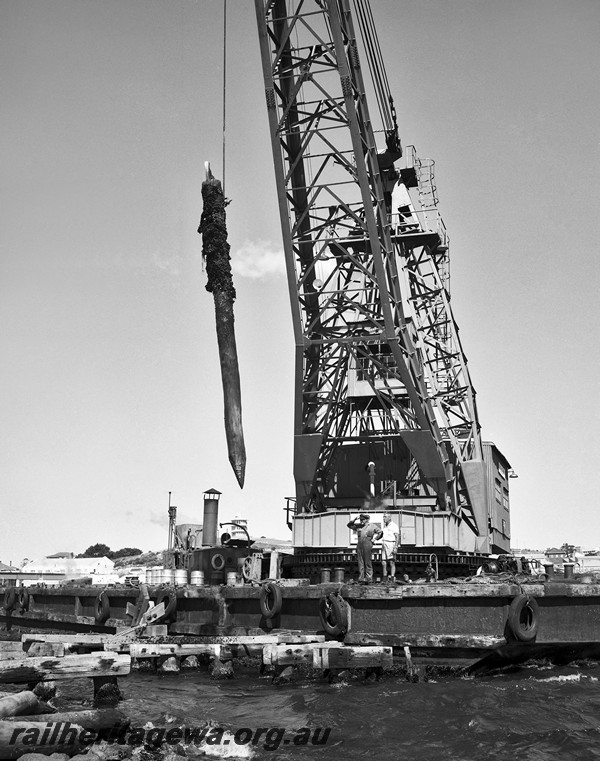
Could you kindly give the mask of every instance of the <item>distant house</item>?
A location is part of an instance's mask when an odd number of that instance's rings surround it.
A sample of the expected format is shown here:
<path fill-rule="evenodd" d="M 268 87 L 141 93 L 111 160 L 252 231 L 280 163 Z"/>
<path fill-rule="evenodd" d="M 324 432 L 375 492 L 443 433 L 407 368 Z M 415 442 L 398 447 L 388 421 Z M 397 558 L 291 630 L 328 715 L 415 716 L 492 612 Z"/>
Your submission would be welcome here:
<path fill-rule="evenodd" d="M 546 549 L 545 554 L 547 560 L 555 565 L 563 566 L 565 560 L 565 553 L 563 549 L 554 547 Z"/>
<path fill-rule="evenodd" d="M 51 559 L 66 558 L 71 559 L 75 557 L 74 553 L 72 552 L 59 552 L 54 554 L 46 556 L 47 558 Z"/>
<path fill-rule="evenodd" d="M 285 554 L 293 554 L 293 549 L 291 540 L 284 540 L 275 538 L 263 537 L 252 538 L 252 551 L 269 550 L 275 550 Z"/>
<path fill-rule="evenodd" d="M 536 550 L 527 548 L 517 549 L 518 548 L 512 549 L 511 547 L 511 552 L 515 557 L 524 558 L 530 562 L 534 568 L 541 572 L 543 565 L 549 562 L 544 552 L 540 550 Z"/>

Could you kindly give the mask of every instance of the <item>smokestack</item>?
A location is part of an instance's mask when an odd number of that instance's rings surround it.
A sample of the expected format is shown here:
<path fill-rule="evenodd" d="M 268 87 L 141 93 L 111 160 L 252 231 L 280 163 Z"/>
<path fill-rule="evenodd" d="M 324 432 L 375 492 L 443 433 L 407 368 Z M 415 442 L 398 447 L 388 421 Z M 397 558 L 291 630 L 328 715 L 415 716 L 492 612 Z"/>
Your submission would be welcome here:
<path fill-rule="evenodd" d="M 217 545 L 218 515 L 218 505 L 221 492 L 215 489 L 208 489 L 204 494 L 204 508 L 203 519 L 202 542 L 202 546 L 213 546 Z"/>
<path fill-rule="evenodd" d="M 168 549 L 169 551 L 173 549 L 175 545 L 175 532 L 177 507 L 171 504 L 171 492 L 169 492 L 169 497 L 168 514 L 169 518 L 168 541 Z"/>

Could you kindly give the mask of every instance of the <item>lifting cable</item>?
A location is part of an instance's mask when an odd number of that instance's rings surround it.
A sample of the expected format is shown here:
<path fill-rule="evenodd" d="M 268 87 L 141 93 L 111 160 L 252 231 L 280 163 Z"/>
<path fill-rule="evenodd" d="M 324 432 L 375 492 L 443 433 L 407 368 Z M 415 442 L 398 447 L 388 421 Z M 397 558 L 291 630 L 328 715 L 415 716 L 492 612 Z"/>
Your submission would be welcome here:
<path fill-rule="evenodd" d="M 358 24 L 364 47 L 382 122 L 386 131 L 397 129 L 395 114 L 391 93 L 371 8 L 368 0 L 353 0 L 358 19 Z"/>
<path fill-rule="evenodd" d="M 226 83 L 227 41 L 227 0 L 223 0 L 223 70 L 222 115 L 222 181 L 223 195 L 225 195 L 225 180 L 226 158 Z"/>
<path fill-rule="evenodd" d="M 377 67 L 376 54 L 375 48 L 366 16 L 366 10 L 363 3 L 359 0 L 355 0 L 354 4 L 358 22 L 358 26 L 361 36 L 367 60 L 368 66 L 381 119 L 386 127 L 385 110 L 385 93 Z"/>

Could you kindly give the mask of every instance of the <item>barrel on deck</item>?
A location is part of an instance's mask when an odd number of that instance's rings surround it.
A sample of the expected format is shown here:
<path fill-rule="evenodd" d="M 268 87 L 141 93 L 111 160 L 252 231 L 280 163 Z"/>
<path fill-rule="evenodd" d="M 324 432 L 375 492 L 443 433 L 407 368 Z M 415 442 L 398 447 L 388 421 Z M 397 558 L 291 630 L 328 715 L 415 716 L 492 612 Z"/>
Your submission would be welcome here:
<path fill-rule="evenodd" d="M 196 570 L 191 572 L 190 581 L 192 585 L 199 586 L 204 585 L 204 571 Z"/>
<path fill-rule="evenodd" d="M 183 586 L 187 585 L 188 581 L 188 573 L 187 569 L 176 569 L 174 573 L 174 582 L 176 586 Z"/>

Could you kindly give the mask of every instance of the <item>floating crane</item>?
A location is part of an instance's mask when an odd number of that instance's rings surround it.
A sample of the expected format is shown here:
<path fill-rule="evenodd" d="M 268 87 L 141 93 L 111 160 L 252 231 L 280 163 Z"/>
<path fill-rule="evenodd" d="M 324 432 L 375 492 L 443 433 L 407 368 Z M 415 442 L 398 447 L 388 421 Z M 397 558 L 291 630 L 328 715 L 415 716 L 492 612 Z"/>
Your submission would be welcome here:
<path fill-rule="evenodd" d="M 303 546 L 316 562 L 347 543 L 346 516 L 354 511 L 390 509 L 400 518 L 403 551 L 430 550 L 475 554 L 509 550 L 507 461 L 494 445 L 482 443 L 474 390 L 450 305 L 449 240 L 439 212 L 432 161 L 418 159 L 414 148 L 402 149 L 394 105 L 368 0 L 255 0 L 265 89 L 296 348 L 294 446 L 294 544 L 301 555 Z"/>

